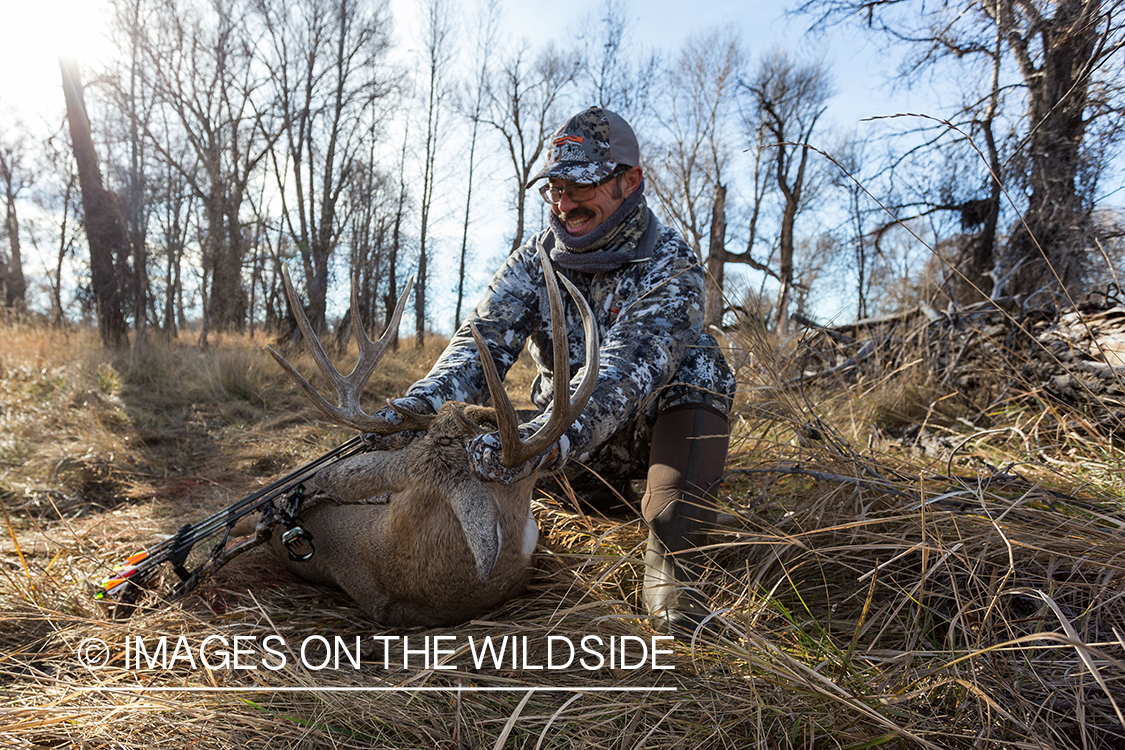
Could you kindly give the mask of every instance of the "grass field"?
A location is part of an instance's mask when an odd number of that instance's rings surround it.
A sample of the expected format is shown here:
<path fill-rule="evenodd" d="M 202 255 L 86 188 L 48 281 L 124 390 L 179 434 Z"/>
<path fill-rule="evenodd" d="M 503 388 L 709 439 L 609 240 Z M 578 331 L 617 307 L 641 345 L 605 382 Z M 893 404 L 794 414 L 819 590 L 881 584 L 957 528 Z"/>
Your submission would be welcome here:
<path fill-rule="evenodd" d="M 705 639 L 672 646 L 643 664 L 576 663 L 550 670 L 548 647 L 592 637 L 652 645 L 653 629 L 638 615 L 644 532 L 639 522 L 588 517 L 545 497 L 533 502 L 542 535 L 529 593 L 469 624 L 440 631 L 388 631 L 365 619 L 342 595 L 296 581 L 259 550 L 237 559 L 187 597 L 169 604 L 151 600 L 128 620 L 116 620 L 92 594 L 123 557 L 241 497 L 350 437 L 307 405 L 264 351 L 262 340 L 223 339 L 205 352 L 188 345 L 116 354 L 99 349 L 90 333 L 11 326 L 0 330 L 0 488 L 5 528 L 0 531 L 0 748 L 788 748 L 1125 748 L 1125 517 L 1121 443 L 1109 435 L 1073 427 L 1082 418 L 1026 392 L 977 420 L 967 419 L 948 392 L 919 371 L 817 392 L 782 388 L 785 361 L 767 341 L 738 340 L 730 353 L 741 383 L 728 473 L 720 492 L 725 516 L 708 549 L 713 564 L 705 582 L 722 625 Z M 423 374 L 440 349 L 404 349 L 378 371 L 367 391 L 375 404 Z M 521 646 L 520 659 L 475 667 L 472 648 L 488 637 Z M 319 667 L 316 645 L 362 641 L 362 664 Z M 221 644 L 263 644 L 270 635 L 279 654 L 267 663 L 256 651 L 237 667 L 222 663 Z M 163 635 L 170 649 L 197 650 L 167 664 L 130 657 L 128 645 L 141 639 L 152 652 Z M 84 665 L 80 645 L 93 637 L 106 643 L 107 665 Z M 446 644 L 446 670 L 417 651 L 402 653 L 406 644 Z M 514 394 L 526 389 L 530 370 L 521 364 L 512 376 Z M 210 637 L 209 664 L 191 661 Z M 901 439 L 903 424 L 926 426 Z"/>

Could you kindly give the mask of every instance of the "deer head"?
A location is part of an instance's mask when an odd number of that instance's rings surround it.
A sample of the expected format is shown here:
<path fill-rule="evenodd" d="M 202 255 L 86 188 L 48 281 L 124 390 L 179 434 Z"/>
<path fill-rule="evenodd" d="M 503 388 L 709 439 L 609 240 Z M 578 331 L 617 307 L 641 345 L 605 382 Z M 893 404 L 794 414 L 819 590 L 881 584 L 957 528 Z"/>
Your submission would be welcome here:
<path fill-rule="evenodd" d="M 399 423 L 362 412 L 359 396 L 397 330 L 410 285 L 399 300 L 388 328 L 376 343 L 363 332 L 353 289 L 352 316 L 360 357 L 353 371 L 345 377 L 333 366 L 302 311 L 286 272 L 284 279 L 290 305 L 317 364 L 336 392 L 336 405 L 328 401 L 274 349 L 270 352 L 313 403 L 330 418 L 361 431 L 387 435 L 406 430 L 426 433 L 399 450 L 363 453 L 323 469 L 304 484 L 313 502 L 302 512 L 302 525 L 316 539 L 316 554 L 308 562 L 291 562 L 276 541 L 276 552 L 298 576 L 344 589 L 372 618 L 387 625 L 446 625 L 465 621 L 517 593 L 522 587 L 539 533 L 529 507 L 536 474 L 508 485 L 482 481 L 469 470 L 466 443 L 484 431 L 496 430 L 501 440 L 503 464 L 514 467 L 544 451 L 562 436 L 581 412 L 593 391 L 598 369 L 598 336 L 588 303 L 566 278 L 559 276 L 580 310 L 585 332 L 586 368 L 573 397 L 564 374 L 569 372 L 569 351 L 559 289 L 545 251 L 539 251 L 550 308 L 556 378 L 550 420 L 532 435 L 522 439 L 520 423 L 484 341 L 472 326 L 493 406 L 488 407 L 448 402 L 433 416 L 398 410 Z"/>

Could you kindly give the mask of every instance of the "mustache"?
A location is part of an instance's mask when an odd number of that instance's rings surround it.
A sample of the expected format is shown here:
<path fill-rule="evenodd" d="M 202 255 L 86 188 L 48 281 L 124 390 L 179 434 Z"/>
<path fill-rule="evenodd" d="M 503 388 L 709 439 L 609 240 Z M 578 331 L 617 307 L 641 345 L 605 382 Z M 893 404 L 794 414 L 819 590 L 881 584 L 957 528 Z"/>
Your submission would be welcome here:
<path fill-rule="evenodd" d="M 559 217 L 561 221 L 565 222 L 571 219 L 586 219 L 594 216 L 594 212 L 591 210 L 583 207 L 579 207 L 569 212 L 560 212 Z"/>

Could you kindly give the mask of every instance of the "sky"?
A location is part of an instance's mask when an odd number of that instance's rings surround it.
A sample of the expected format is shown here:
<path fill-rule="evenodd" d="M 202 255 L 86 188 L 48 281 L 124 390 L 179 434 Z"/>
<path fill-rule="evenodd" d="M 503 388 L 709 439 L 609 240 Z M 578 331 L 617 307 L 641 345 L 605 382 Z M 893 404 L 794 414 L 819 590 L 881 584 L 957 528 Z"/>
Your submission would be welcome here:
<path fill-rule="evenodd" d="M 96 60 L 108 52 L 108 42 L 102 32 L 108 7 L 106 0 L 0 0 L 0 15 L 7 30 L 4 43 L 0 47 L 0 127 L 14 114 L 34 126 L 42 118 L 51 118 L 56 111 L 61 116 L 64 107 L 58 56 L 69 53 L 83 61 Z"/>
<path fill-rule="evenodd" d="M 799 57 L 823 55 L 835 75 L 836 96 L 830 101 L 826 120 L 834 127 L 849 132 L 864 118 L 910 111 L 937 111 L 937 94 L 920 89 L 891 94 L 884 84 L 890 72 L 884 52 L 854 29 L 837 29 L 822 38 L 805 35 L 808 17 L 787 17 L 776 2 L 716 0 L 691 4 L 666 0 L 625 0 L 632 40 L 644 48 L 674 51 L 693 33 L 704 34 L 716 28 L 732 26 L 739 30 L 749 60 L 777 46 L 791 51 Z M 0 130 L 17 118 L 32 130 L 45 133 L 63 119 L 64 111 L 57 56 L 74 53 L 84 65 L 94 66 L 110 49 L 104 33 L 109 0 L 0 0 L 0 15 L 9 31 L 0 50 Z M 533 44 L 552 39 L 564 50 L 583 23 L 596 23 L 605 0 L 574 0 L 565 4 L 540 0 L 502 0 L 501 40 L 529 39 Z M 421 36 L 414 12 L 419 0 L 390 0 L 398 49 L 405 51 Z M 481 230 L 482 241 L 497 246 L 488 263 L 502 255 L 506 247 L 501 235 L 512 230 L 506 217 Z M 469 18 L 477 0 L 459 3 L 464 31 L 457 34 L 465 47 L 470 49 L 473 30 Z M 434 309 L 433 318 L 437 330 L 449 328 L 444 310 Z M 441 305 L 439 293 L 430 297 Z M 478 273 L 487 280 L 485 268 Z"/>
<path fill-rule="evenodd" d="M 804 36 L 809 18 L 786 16 L 778 3 L 759 0 L 710 0 L 692 5 L 689 17 L 684 18 L 684 3 L 658 0 L 631 3 L 632 33 L 645 47 L 674 49 L 689 35 L 730 25 L 739 28 L 751 56 L 779 44 L 801 54 L 824 54 L 829 61 L 845 61 L 849 75 L 837 78 L 838 95 L 831 107 L 847 121 L 874 114 L 885 114 L 909 96 L 899 92 L 894 100 L 880 90 L 883 71 L 880 51 L 853 30 L 833 32 L 826 38 Z M 109 0 L 0 0 L 0 16 L 10 31 L 0 48 L 0 112 L 7 115 L 15 108 L 21 117 L 44 117 L 62 100 L 57 59 L 61 53 L 75 54 L 83 63 L 92 64 L 109 49 L 103 33 Z M 502 38 L 553 39 L 564 47 L 568 37 L 586 19 L 596 19 L 603 0 L 574 0 L 564 5 L 543 0 L 503 0 Z M 398 36 L 406 41 L 419 38 L 411 10 L 416 0 L 390 0 Z M 470 0 L 459 5 L 466 16 L 476 4 Z"/>

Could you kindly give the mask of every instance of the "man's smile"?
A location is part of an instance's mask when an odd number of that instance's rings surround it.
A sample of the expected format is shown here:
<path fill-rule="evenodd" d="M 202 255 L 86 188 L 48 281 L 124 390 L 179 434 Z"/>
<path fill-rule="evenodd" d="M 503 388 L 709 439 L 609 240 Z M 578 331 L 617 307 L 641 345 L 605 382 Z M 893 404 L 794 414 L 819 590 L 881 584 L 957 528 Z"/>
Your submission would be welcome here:
<path fill-rule="evenodd" d="M 574 210 L 560 215 L 560 219 L 563 223 L 570 234 L 580 234 L 584 228 L 595 216 L 594 212 L 587 209 L 577 208 Z"/>

